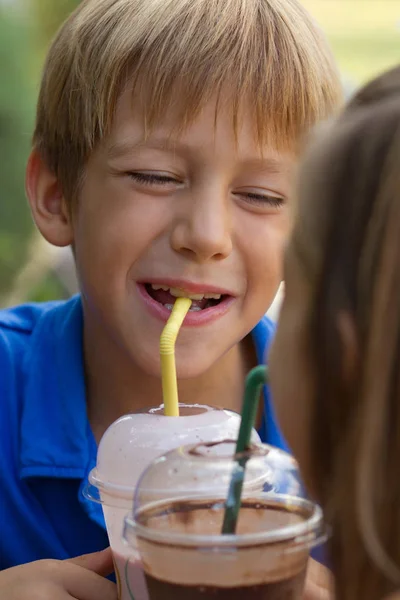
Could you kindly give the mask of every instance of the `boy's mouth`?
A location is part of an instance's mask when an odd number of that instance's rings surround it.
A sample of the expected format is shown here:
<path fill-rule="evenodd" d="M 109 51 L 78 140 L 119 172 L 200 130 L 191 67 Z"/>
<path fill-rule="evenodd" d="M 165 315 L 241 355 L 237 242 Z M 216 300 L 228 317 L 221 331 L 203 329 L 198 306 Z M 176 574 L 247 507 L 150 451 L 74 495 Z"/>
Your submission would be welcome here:
<path fill-rule="evenodd" d="M 198 293 L 190 293 L 180 288 L 170 287 L 166 285 L 145 283 L 144 286 L 148 295 L 171 312 L 175 301 L 177 297 L 187 297 L 192 300 L 192 304 L 190 308 L 190 312 L 198 312 L 208 308 L 215 307 L 228 297 L 226 294 L 222 294 L 210 292 Z"/>

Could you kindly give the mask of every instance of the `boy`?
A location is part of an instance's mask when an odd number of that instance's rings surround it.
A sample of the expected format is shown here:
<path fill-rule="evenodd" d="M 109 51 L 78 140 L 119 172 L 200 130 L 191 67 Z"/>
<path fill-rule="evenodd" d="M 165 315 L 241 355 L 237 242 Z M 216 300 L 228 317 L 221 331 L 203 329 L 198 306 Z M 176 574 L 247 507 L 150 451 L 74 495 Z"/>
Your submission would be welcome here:
<path fill-rule="evenodd" d="M 73 248 L 82 295 L 67 302 L 21 307 L 0 313 L 1 468 L 2 472 L 1 569 L 46 558 L 64 559 L 104 549 L 108 543 L 100 506 L 88 503 L 81 492 L 96 455 L 96 445 L 107 426 L 122 414 L 161 403 L 158 341 L 176 294 L 191 295 L 195 300 L 177 342 L 177 362 L 181 402 L 213 404 L 240 410 L 245 372 L 263 359 L 274 328 L 264 316 L 281 281 L 281 256 L 289 225 L 287 201 L 290 179 L 301 137 L 313 123 L 328 116 L 340 101 L 340 85 L 326 42 L 297 0 L 86 0 L 65 23 L 49 51 L 40 92 L 33 149 L 27 168 L 26 188 L 36 226 L 50 243 Z M 35 563 L 0 573 L 0 587 L 15 598 L 25 598 L 20 581 L 39 581 L 45 597 L 107 598 L 116 593 L 106 583 L 101 594 L 96 574 L 108 570 L 109 553 L 73 561 Z M 284 447 L 266 391 L 259 427 L 263 440 Z"/>

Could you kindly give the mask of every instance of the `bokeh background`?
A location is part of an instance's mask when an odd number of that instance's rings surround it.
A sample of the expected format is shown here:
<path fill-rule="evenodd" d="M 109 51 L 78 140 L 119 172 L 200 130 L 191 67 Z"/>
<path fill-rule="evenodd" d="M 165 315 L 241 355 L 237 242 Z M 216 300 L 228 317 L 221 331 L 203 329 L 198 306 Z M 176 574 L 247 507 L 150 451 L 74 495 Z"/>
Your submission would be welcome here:
<path fill-rule="evenodd" d="M 71 257 L 68 250 L 63 251 L 49 247 L 35 232 L 24 194 L 24 169 L 29 149 L 41 69 L 47 48 L 60 23 L 78 4 L 80 0 L 0 0 L 0 307 L 27 301 L 37 301 L 67 297 L 77 290 Z M 319 22 L 330 40 L 342 74 L 346 92 L 349 96 L 362 84 L 379 72 L 400 62 L 400 0 L 302 0 L 304 4 Z"/>

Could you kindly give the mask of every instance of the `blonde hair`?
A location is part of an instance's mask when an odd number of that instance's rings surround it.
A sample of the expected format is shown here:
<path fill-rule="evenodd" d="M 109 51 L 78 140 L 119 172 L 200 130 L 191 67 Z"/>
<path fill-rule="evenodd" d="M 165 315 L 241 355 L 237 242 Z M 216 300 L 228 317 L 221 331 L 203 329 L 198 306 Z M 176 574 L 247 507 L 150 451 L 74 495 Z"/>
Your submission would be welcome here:
<path fill-rule="evenodd" d="M 301 171 L 298 211 L 291 244 L 312 290 L 307 337 L 316 392 L 313 402 L 312 430 L 310 439 L 311 473 L 320 500 L 333 531 L 330 547 L 332 564 L 336 581 L 336 596 L 342 600 L 380 600 L 400 586 L 400 488 L 399 467 L 400 445 L 400 106 L 400 95 L 383 93 L 382 98 L 350 110 L 313 144 Z M 354 369 L 350 375 L 345 372 L 343 340 L 339 326 L 344 314 L 354 322 L 357 345 Z"/>
<path fill-rule="evenodd" d="M 233 124 L 236 129 L 240 107 L 246 99 L 246 110 L 253 113 L 259 140 L 283 147 L 293 144 L 308 127 L 332 113 L 341 101 L 341 87 L 332 56 L 323 35 L 297 0 L 85 0 L 63 25 L 50 48 L 44 70 L 38 104 L 34 146 L 58 178 L 68 199 L 74 196 L 86 161 L 97 144 L 110 130 L 118 100 L 123 90 L 131 85 L 133 98 L 139 97 L 146 109 L 146 130 L 150 130 L 169 105 L 182 97 L 179 120 L 183 127 L 191 123 L 207 101 L 228 89 L 233 110 Z"/>

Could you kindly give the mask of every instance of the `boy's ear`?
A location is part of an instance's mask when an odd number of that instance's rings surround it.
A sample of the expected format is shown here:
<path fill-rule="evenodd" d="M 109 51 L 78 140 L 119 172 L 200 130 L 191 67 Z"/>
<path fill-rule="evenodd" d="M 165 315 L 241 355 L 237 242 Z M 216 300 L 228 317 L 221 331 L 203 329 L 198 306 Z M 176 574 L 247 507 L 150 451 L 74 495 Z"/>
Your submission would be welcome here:
<path fill-rule="evenodd" d="M 351 385 L 355 379 L 358 366 L 359 356 L 359 349 L 355 322 L 351 314 L 347 311 L 342 310 L 339 314 L 337 320 L 337 324 L 342 350 L 342 362 L 343 376 L 345 383 Z"/>
<path fill-rule="evenodd" d="M 29 157 L 26 172 L 26 191 L 34 220 L 38 228 L 45 239 L 54 246 L 64 247 L 72 244 L 73 240 L 73 233 L 72 224 L 68 208 L 59 183 L 56 177 L 47 166 L 36 151 L 34 150 Z"/>

